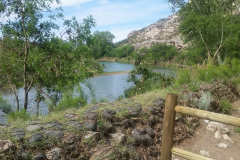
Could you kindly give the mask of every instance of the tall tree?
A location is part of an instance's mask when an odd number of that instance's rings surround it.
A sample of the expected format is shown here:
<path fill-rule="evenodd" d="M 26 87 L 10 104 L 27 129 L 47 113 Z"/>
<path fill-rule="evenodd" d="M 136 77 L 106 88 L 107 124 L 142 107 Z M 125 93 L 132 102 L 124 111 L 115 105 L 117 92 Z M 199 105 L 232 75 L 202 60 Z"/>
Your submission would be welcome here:
<path fill-rule="evenodd" d="M 70 84 L 72 85 L 77 82 L 93 74 L 92 72 L 99 69 L 98 65 L 91 66 L 92 62 L 87 56 L 88 48 L 85 46 L 91 34 L 90 29 L 96 24 L 91 16 L 83 20 L 83 23 L 78 23 L 75 17 L 70 20 L 66 20 L 64 24 L 66 28 L 61 35 L 67 34 L 68 38 L 65 41 L 55 36 L 55 32 L 58 30 L 59 26 L 54 23 L 54 20 L 58 20 L 60 18 L 64 18 L 60 8 L 55 9 L 57 12 L 51 10 L 51 4 L 55 1 L 51 0 L 2 0 L 0 3 L 0 17 L 1 17 L 7 20 L 1 24 L 0 32 L 0 73 L 9 83 L 14 93 L 17 104 L 17 109 L 19 112 L 19 103 L 17 91 L 18 87 L 23 86 L 24 92 L 24 109 L 27 110 L 28 104 L 28 93 L 34 85 L 39 88 L 45 87 L 58 89 L 63 88 Z M 50 16 L 46 19 L 47 12 Z M 55 2 L 59 3 L 58 0 Z"/>
<path fill-rule="evenodd" d="M 93 35 L 89 44 L 90 52 L 90 53 L 93 57 L 98 58 L 108 55 L 110 55 L 109 54 L 113 48 L 114 47 L 113 40 L 115 37 L 111 32 L 107 31 L 99 32 L 101 31 L 95 31 Z"/>
<path fill-rule="evenodd" d="M 202 56 L 207 56 L 208 62 L 210 63 L 217 62 L 221 64 L 223 59 L 227 57 L 240 57 L 236 54 L 240 48 L 239 42 L 239 33 L 238 29 L 240 26 L 239 13 L 238 9 L 239 5 L 239 0 L 192 0 L 191 3 L 186 3 L 180 0 L 170 0 L 171 3 L 176 6 L 181 8 L 179 12 L 180 17 L 182 21 L 180 25 L 179 29 L 186 43 L 192 44 L 199 48 L 204 48 L 204 51 L 199 53 L 203 53 L 207 55 L 199 55 Z"/>

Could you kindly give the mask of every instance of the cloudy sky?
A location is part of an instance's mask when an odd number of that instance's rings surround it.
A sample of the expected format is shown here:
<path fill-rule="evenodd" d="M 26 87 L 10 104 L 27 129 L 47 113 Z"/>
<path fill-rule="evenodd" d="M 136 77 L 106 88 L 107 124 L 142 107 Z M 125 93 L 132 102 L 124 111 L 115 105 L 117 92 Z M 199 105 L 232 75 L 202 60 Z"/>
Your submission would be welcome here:
<path fill-rule="evenodd" d="M 93 32 L 97 30 L 102 31 L 109 31 L 115 35 L 114 43 L 116 42 L 127 38 L 127 34 L 134 30 L 137 30 L 147 26 L 155 22 L 161 18 L 165 18 L 171 14 L 171 9 L 168 4 L 167 0 L 61 0 L 61 5 L 64 11 L 65 18 L 70 18 L 74 16 L 79 20 L 85 18 L 91 14 L 96 21 L 98 25 L 92 30 Z"/>

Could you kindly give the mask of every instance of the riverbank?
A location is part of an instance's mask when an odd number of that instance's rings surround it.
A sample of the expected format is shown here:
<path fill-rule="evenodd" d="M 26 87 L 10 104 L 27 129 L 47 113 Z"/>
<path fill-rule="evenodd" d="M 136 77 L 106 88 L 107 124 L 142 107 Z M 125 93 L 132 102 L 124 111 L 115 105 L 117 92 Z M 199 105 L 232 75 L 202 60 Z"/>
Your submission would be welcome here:
<path fill-rule="evenodd" d="M 154 90 L 143 94 L 137 95 L 129 99 L 125 99 L 108 103 L 101 103 L 84 107 L 77 108 L 70 108 L 64 111 L 54 112 L 46 116 L 34 117 L 29 121 L 24 121 L 19 119 L 5 126 L 1 126 L 0 137 L 0 159 L 23 159 L 63 159 L 100 159 L 133 159 L 137 157 L 140 159 L 160 159 L 161 142 L 165 100 L 164 99 L 167 93 L 174 93 L 179 96 L 178 101 L 178 105 L 185 105 L 192 107 L 193 103 L 186 99 L 189 95 L 193 95 L 193 92 L 184 90 L 175 90 L 170 88 Z M 175 129 L 174 144 L 177 145 L 189 138 L 193 136 L 196 129 L 200 124 L 197 118 L 185 116 L 177 115 Z M 219 90 L 212 89 L 217 95 L 220 90 L 232 97 L 232 100 L 235 100 L 234 93 L 227 87 L 223 87 L 215 86 Z M 195 92 L 194 98 L 201 98 L 200 93 Z"/>
<path fill-rule="evenodd" d="M 159 158 L 160 154 L 161 134 L 164 110 L 164 105 L 165 101 L 163 97 L 167 91 L 162 91 L 158 90 L 143 95 L 139 95 L 132 98 L 110 103 L 101 103 L 94 105 L 89 105 L 83 108 L 75 109 L 69 109 L 65 111 L 52 113 L 47 116 L 36 117 L 29 121 L 18 120 L 5 126 L 1 126 L 0 137 L 0 159 L 20 159 L 35 159 L 39 158 L 52 159 L 59 159 L 63 158 L 70 159 L 97 159 L 101 159 L 105 158 L 112 159 L 131 159 L 138 157 L 148 159 L 155 158 Z M 180 132 L 180 126 L 186 129 L 175 136 L 175 143 L 178 143 L 191 135 L 192 131 L 186 124 L 178 120 L 176 122 Z"/>

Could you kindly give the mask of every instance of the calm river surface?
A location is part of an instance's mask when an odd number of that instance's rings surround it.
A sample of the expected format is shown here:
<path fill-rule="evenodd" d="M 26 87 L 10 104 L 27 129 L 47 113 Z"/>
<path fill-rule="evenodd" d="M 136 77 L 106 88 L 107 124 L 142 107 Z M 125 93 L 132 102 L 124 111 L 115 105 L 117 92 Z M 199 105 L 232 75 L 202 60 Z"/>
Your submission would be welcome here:
<path fill-rule="evenodd" d="M 134 85 L 131 83 L 126 82 L 127 76 L 129 75 L 125 74 L 112 74 L 114 75 L 98 76 L 85 80 L 90 83 L 92 86 L 94 90 L 96 97 L 97 101 L 101 100 L 112 101 L 113 101 L 124 93 L 124 90 Z M 129 71 L 133 69 L 133 65 L 132 64 L 128 64 L 115 62 L 100 62 L 105 65 L 104 72 L 107 72 Z M 29 96 L 29 104 L 28 111 L 32 113 L 36 113 L 36 106 L 35 99 L 36 91 L 34 88 L 30 91 Z M 15 107 L 15 99 L 13 93 L 9 90 L 4 89 L 0 89 L 0 92 L 5 99 L 7 99 L 10 104 L 14 107 Z M 81 83 L 81 85 L 84 91 L 88 98 L 88 102 L 90 103 L 92 99 L 89 89 L 86 85 Z M 48 114 L 48 110 L 47 106 L 44 102 L 40 102 L 40 113 L 44 114 L 44 115 Z M 20 106 L 23 106 L 24 95 L 24 91 L 21 87 L 18 91 L 19 98 L 20 102 Z M 2 122 L 2 124 L 6 122 L 6 118 L 3 112 L 1 110 L 0 112 L 0 125 Z M 168 74 L 169 70 L 170 69 L 158 69 L 156 70 L 167 74 Z"/>

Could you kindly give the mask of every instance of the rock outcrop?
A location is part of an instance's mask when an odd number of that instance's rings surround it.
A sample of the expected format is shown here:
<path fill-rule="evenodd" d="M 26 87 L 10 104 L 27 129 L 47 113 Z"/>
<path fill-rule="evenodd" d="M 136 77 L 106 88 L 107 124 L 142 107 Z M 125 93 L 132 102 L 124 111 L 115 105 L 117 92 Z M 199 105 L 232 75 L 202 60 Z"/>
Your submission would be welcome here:
<path fill-rule="evenodd" d="M 162 19 L 161 19 L 147 27 L 137 31 L 135 30 L 128 34 L 127 41 L 131 44 L 137 49 L 145 47 L 150 48 L 153 44 L 158 43 L 165 43 L 169 45 L 173 45 L 179 49 L 181 49 L 185 47 L 186 46 L 183 42 L 178 31 L 178 27 L 180 23 L 179 15 L 176 13 L 166 18 Z"/>

